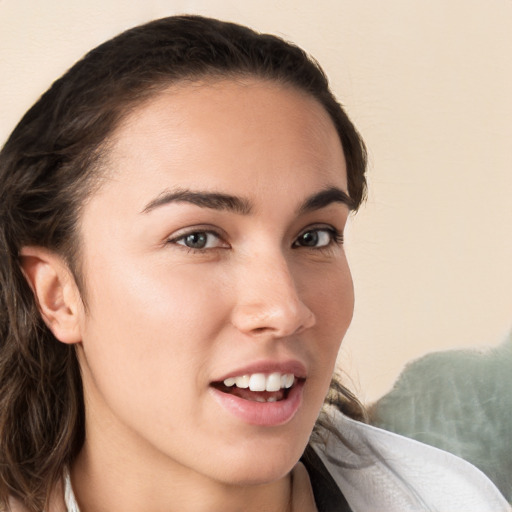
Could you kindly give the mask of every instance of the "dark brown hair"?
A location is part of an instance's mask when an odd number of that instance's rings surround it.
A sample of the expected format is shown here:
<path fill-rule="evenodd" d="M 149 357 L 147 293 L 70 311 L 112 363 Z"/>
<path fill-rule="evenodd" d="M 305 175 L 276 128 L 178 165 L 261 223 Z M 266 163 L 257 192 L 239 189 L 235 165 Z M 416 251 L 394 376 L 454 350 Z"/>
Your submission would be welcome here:
<path fill-rule="evenodd" d="M 58 342 L 41 319 L 34 297 L 21 271 L 19 253 L 23 246 L 32 245 L 45 247 L 65 257 L 83 292 L 76 228 L 81 206 L 99 183 L 102 159 L 107 151 L 106 143 L 122 118 L 143 101 L 170 85 L 190 80 L 252 76 L 289 85 L 309 94 L 321 103 L 332 119 L 340 138 L 347 164 L 348 190 L 354 210 L 359 206 L 365 195 L 366 152 L 361 138 L 330 90 L 326 76 L 318 65 L 300 49 L 272 35 L 260 34 L 239 25 L 196 16 L 178 16 L 158 20 L 129 30 L 92 50 L 55 83 L 24 116 L 11 135 L 0 154 L 0 507 L 7 507 L 9 496 L 18 497 L 32 512 L 44 510 L 51 489 L 80 450 L 84 440 L 84 407 L 80 371 L 73 346 Z M 345 387 L 332 386 L 330 398 L 350 416 L 361 417 L 361 407 Z"/>

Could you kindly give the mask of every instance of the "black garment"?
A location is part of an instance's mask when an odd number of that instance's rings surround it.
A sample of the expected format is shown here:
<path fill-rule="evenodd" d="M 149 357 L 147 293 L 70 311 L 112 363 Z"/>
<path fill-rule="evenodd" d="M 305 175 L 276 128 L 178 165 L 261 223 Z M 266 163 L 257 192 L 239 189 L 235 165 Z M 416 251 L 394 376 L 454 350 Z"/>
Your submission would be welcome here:
<path fill-rule="evenodd" d="M 350 507 L 344 496 L 321 460 L 314 450 L 308 445 L 301 459 L 309 475 L 318 512 L 352 512 Z"/>

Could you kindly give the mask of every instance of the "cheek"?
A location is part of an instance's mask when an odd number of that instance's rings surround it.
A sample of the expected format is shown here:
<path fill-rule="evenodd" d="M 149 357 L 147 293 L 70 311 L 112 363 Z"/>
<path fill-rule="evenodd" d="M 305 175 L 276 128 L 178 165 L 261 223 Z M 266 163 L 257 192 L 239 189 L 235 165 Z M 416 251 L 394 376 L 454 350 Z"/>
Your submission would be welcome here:
<path fill-rule="evenodd" d="M 173 347 L 181 353 L 190 344 L 185 342 L 188 336 L 190 342 L 194 341 L 194 336 L 201 340 L 201 331 L 219 328 L 223 320 L 222 296 L 218 291 L 223 289 L 222 280 L 211 274 L 206 278 L 194 269 L 182 267 L 164 268 L 155 268 L 138 272 L 135 265 L 130 268 L 126 266 L 95 274 L 91 281 L 95 290 L 89 302 L 91 311 L 89 318 L 91 326 L 104 331 L 110 337 L 122 341 L 134 340 L 134 348 L 138 347 L 141 351 L 153 347 Z"/>
<path fill-rule="evenodd" d="M 331 329 L 337 334 L 339 343 L 341 343 L 342 339 L 352 320 L 354 308 L 354 291 L 352 278 L 347 265 L 346 270 L 342 271 L 332 279 L 330 286 L 330 300 L 327 296 L 324 305 L 326 312 L 330 315 L 331 321 Z"/>
<path fill-rule="evenodd" d="M 151 396 L 155 403 L 172 405 L 192 403 L 191 396 L 198 396 L 206 381 L 207 366 L 212 354 L 213 342 L 225 322 L 226 308 L 219 290 L 221 285 L 213 275 L 207 281 L 195 272 L 182 268 L 166 269 L 154 268 L 150 271 L 137 272 L 135 268 L 124 267 L 114 270 L 99 272 L 89 281 L 91 285 L 90 310 L 85 322 L 83 345 L 89 371 L 96 387 L 113 409 L 116 403 L 124 410 L 143 406 L 150 415 Z M 155 412 L 155 422 L 161 416 Z"/>
<path fill-rule="evenodd" d="M 310 279 L 302 282 L 303 293 L 307 306 L 314 312 L 316 320 L 314 331 L 311 335 L 311 345 L 315 353 L 310 355 L 318 362 L 315 368 L 315 378 L 319 384 L 319 394 L 324 395 L 327 391 L 336 362 L 340 346 L 352 319 L 354 306 L 354 292 L 352 278 L 347 264 L 345 260 L 341 263 L 329 267 L 320 276 L 317 272 L 314 279 Z"/>
<path fill-rule="evenodd" d="M 303 279 L 301 285 L 306 304 L 314 312 L 317 322 L 315 327 L 329 339 L 330 343 L 335 345 L 340 343 L 352 319 L 354 306 L 354 293 L 352 277 L 346 261 L 343 257 L 340 262 L 327 266 L 320 272 L 308 274 L 303 272 L 305 276 L 311 275 Z"/>

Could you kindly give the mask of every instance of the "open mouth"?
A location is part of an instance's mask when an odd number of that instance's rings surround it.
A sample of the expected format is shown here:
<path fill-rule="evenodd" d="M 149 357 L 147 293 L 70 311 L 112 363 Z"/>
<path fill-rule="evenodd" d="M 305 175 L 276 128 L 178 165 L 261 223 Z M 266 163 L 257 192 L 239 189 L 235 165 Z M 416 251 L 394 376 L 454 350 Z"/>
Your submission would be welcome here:
<path fill-rule="evenodd" d="M 245 400 L 264 403 L 278 402 L 286 399 L 293 388 L 300 380 L 292 374 L 282 374 L 278 372 L 269 374 L 259 373 L 249 374 L 228 378 L 220 382 L 215 382 L 210 384 L 215 388 L 221 392 L 236 396 Z"/>

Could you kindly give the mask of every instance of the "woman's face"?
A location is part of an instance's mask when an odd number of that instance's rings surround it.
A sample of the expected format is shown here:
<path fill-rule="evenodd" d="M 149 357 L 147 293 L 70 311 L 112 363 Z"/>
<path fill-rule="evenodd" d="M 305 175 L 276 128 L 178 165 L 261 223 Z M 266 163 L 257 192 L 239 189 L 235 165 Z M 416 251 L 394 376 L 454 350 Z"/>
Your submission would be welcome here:
<path fill-rule="evenodd" d="M 81 312 L 79 353 L 87 410 L 87 446 L 97 448 L 106 459 L 121 451 L 129 465 L 132 453 L 139 465 L 188 471 L 224 482 L 251 483 L 270 481 L 285 475 L 300 457 L 313 427 L 329 385 L 338 349 L 353 314 L 353 287 L 341 239 L 349 211 L 346 203 L 347 185 L 345 162 L 339 139 L 330 118 L 316 100 L 295 89 L 254 79 L 174 86 L 131 113 L 115 133 L 105 166 L 107 179 L 86 204 L 80 224 L 87 311 Z"/>

